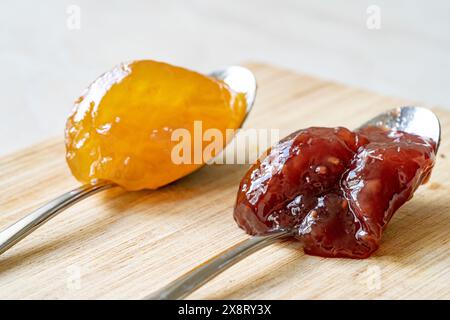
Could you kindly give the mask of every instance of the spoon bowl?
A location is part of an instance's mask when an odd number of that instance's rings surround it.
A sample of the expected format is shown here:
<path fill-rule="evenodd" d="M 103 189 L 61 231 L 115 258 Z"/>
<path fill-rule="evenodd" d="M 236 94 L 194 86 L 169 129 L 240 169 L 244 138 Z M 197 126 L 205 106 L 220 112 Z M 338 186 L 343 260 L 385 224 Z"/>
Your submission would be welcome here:
<path fill-rule="evenodd" d="M 74 204 L 98 192 L 119 186 L 108 181 L 100 180 L 95 183 L 86 184 L 65 193 L 43 205 L 12 225 L 0 231 L 0 254 L 5 252 L 21 240 L 45 223 L 58 214 Z M 209 76 L 222 81 L 228 85 L 230 89 L 236 93 L 241 93 L 245 95 L 247 106 L 246 113 L 240 125 L 241 127 L 252 108 L 256 95 L 256 80 L 251 71 L 243 67 L 237 66 L 231 66 L 226 68 L 221 69 L 211 72 Z"/>
<path fill-rule="evenodd" d="M 226 68 L 217 70 L 211 73 L 210 72 L 210 76 L 217 79 L 222 81 L 228 85 L 231 90 L 237 93 L 244 93 L 246 97 L 246 101 L 247 105 L 246 114 L 243 121 L 243 123 L 250 112 L 253 106 L 256 95 L 257 87 L 256 79 L 254 75 L 251 71 L 246 68 L 239 66 L 231 66 Z"/>
<path fill-rule="evenodd" d="M 359 129 L 370 126 L 383 127 L 388 129 L 401 131 L 432 139 L 436 146 L 436 150 L 438 149 L 441 137 L 441 126 L 438 117 L 430 110 L 425 108 L 412 106 L 405 106 L 403 107 L 396 108 L 380 114 L 363 124 Z"/>
<path fill-rule="evenodd" d="M 173 281 L 161 289 L 146 297 L 145 299 L 163 300 L 166 299 L 182 299 L 219 274 L 256 251 L 276 242 L 291 236 L 290 230 L 278 230 L 263 236 L 253 236 L 243 241 L 219 254 Z M 439 121 L 436 115 L 430 110 L 420 107 L 407 106 L 396 108 L 380 114 L 368 121 L 358 128 L 359 129 L 372 126 L 381 127 L 391 130 L 398 130 L 432 139 L 438 149 L 441 137 L 441 129 Z"/>

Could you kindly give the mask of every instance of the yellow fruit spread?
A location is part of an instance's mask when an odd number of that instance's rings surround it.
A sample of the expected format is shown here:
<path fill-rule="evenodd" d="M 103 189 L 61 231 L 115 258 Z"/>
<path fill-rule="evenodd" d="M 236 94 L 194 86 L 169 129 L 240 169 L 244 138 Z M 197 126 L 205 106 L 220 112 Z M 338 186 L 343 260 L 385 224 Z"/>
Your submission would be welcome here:
<path fill-rule="evenodd" d="M 225 136 L 226 129 L 237 129 L 245 117 L 246 103 L 244 94 L 232 92 L 226 84 L 213 78 L 191 71 L 163 63 L 147 60 L 121 64 L 101 76 L 91 84 L 76 102 L 73 110 L 67 121 L 65 134 L 66 140 L 66 158 L 73 175 L 82 183 L 92 183 L 99 180 L 113 182 L 128 190 L 155 189 L 178 179 L 199 168 L 207 159 L 202 159 L 202 163 L 173 163 L 172 150 L 179 142 L 173 141 L 172 134 L 176 129 L 184 129 L 193 134 L 195 121 L 201 121 L 202 130 L 217 129 Z M 195 147 L 190 150 L 194 159 Z M 227 143 L 224 138 L 222 148 Z"/>

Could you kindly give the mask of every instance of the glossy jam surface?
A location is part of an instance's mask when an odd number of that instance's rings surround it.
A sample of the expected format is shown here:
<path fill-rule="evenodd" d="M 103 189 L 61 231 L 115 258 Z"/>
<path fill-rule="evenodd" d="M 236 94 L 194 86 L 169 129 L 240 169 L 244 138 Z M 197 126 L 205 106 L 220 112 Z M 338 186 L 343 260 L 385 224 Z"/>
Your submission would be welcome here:
<path fill-rule="evenodd" d="M 225 130 L 238 128 L 243 120 L 246 110 L 246 103 L 244 94 L 235 94 L 222 82 L 189 70 L 149 60 L 143 60 L 120 65 L 104 74 L 91 84 L 77 101 L 66 125 L 66 159 L 73 174 L 80 182 L 89 182 L 101 179 L 114 182 L 129 190 L 154 189 L 179 179 L 200 167 L 203 163 L 176 164 L 171 157 L 171 152 L 178 141 L 172 141 L 172 132 L 177 129 L 184 129 L 193 134 L 194 121 L 201 121 L 202 131 L 212 128 L 218 129 L 225 137 Z M 190 148 L 193 160 L 194 148 Z"/>
<path fill-rule="evenodd" d="M 427 181 L 434 165 L 435 147 L 432 141 L 418 136 L 397 131 L 388 131 L 374 126 L 355 132 L 342 128 L 320 128 L 314 127 L 295 132 L 282 140 L 275 146 L 247 172 L 240 184 L 234 213 L 234 217 L 240 227 L 251 235 L 264 235 L 271 231 L 283 229 L 291 231 L 296 238 L 303 242 L 305 252 L 309 254 L 330 257 L 366 258 L 378 248 L 383 230 L 396 210 L 411 198 L 418 186 Z"/>

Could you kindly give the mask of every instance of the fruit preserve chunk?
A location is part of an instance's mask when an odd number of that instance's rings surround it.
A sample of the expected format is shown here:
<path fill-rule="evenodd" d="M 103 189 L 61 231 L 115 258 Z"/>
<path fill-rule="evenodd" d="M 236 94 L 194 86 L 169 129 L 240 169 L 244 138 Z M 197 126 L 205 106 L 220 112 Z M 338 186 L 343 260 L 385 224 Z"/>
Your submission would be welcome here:
<path fill-rule="evenodd" d="M 313 127 L 304 130 L 300 130 L 283 139 L 254 164 L 246 174 L 240 184 L 234 211 L 234 217 L 239 226 L 252 235 L 263 235 L 275 230 L 288 230 L 292 235 L 303 243 L 304 251 L 309 254 L 330 257 L 366 258 L 378 248 L 383 230 L 396 210 L 411 198 L 417 187 L 427 181 L 433 168 L 435 155 L 435 144 L 429 139 L 399 131 L 392 131 L 377 127 L 370 127 L 353 132 L 341 127 L 335 128 L 323 128 Z"/>
<path fill-rule="evenodd" d="M 197 162 L 177 164 L 171 158 L 171 152 L 179 141 L 172 141 L 172 132 L 177 129 L 183 129 L 192 134 L 195 127 L 194 122 L 201 121 L 202 130 L 217 129 L 225 136 L 226 129 L 237 129 L 245 116 L 246 108 L 245 96 L 241 93 L 237 94 L 231 91 L 225 83 L 198 73 L 163 63 L 147 60 L 122 64 L 104 74 L 91 84 L 77 101 L 66 125 L 66 158 L 73 175 L 81 182 L 90 182 L 101 179 L 116 183 L 129 190 L 154 189 L 176 180 L 197 169 L 202 163 Z M 191 147 L 191 159 L 193 159 L 194 147 Z"/>

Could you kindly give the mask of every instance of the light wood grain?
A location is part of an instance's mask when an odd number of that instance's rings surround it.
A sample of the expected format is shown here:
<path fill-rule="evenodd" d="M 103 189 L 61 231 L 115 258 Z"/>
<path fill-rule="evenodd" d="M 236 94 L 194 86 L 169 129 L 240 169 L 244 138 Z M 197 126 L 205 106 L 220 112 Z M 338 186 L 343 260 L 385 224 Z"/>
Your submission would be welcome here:
<path fill-rule="evenodd" d="M 239 181 L 248 166 L 229 165 L 225 166 L 209 166 L 161 190 L 126 193 L 120 190 L 110 190 L 79 203 L 57 217 L 0 257 L 0 298 L 63 299 L 88 298 L 141 298 L 162 286 L 196 265 L 247 237 L 232 220 L 232 209 Z M 372 298 L 450 298 L 449 270 L 450 184 L 450 112 L 435 109 L 443 125 L 442 143 L 436 166 L 429 184 L 420 188 L 413 199 L 399 210 L 384 235 L 381 248 L 367 260 L 327 259 L 304 255 L 297 242 L 284 242 L 270 246 L 233 267 L 193 294 L 189 298 L 260 299 L 345 298 L 349 299 Z M 257 102 L 246 126 L 260 128 L 281 128 L 286 132 L 311 125 L 330 126 L 340 125 L 354 127 L 381 111 L 413 102 L 388 97 L 264 65 L 250 64 L 258 79 L 259 87 Z M 6 226 L 46 201 L 78 185 L 65 166 L 63 139 L 55 139 L 0 159 L 0 227 Z M 78 271 L 80 275 L 79 288 L 73 280 Z"/>

